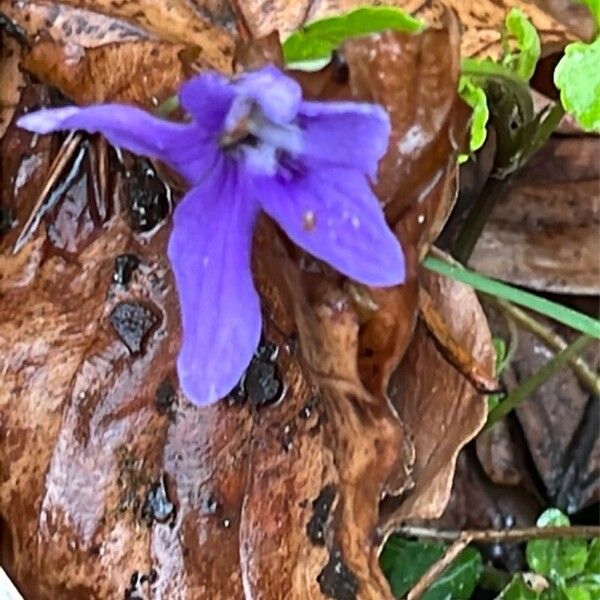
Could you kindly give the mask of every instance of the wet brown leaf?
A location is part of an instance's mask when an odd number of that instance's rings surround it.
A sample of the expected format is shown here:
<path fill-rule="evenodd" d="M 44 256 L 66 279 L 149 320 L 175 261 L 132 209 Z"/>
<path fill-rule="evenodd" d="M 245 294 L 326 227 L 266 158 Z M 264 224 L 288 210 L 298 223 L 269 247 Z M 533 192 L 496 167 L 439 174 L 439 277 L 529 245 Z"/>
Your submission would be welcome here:
<path fill-rule="evenodd" d="M 176 382 L 175 361 L 181 335 L 177 300 L 165 252 L 168 227 L 144 233 L 126 224 L 121 212 L 132 212 L 127 190 L 158 196 L 137 162 L 119 166 L 113 155 L 109 171 L 116 181 L 108 189 L 110 209 L 89 234 L 81 225 L 77 194 L 67 209 L 49 212 L 33 240 L 16 256 L 4 251 L 0 265 L 11 275 L 0 295 L 0 371 L 6 375 L 0 397 L 0 514 L 13 542 L 2 562 L 28 598 L 111 598 L 137 594 L 173 598 L 355 598 L 379 600 L 392 597 L 378 565 L 378 553 L 391 513 L 380 514 L 380 498 L 404 493 L 392 518 L 405 513 L 417 518 L 441 513 L 447 500 L 456 454 L 482 424 L 483 400 L 441 356 L 421 326 L 411 343 L 419 281 L 427 287 L 439 312 L 450 319 L 454 336 L 485 364 L 492 364 L 490 336 L 474 294 L 460 285 L 417 272 L 418 257 L 430 244 L 454 199 L 457 141 L 464 135 L 467 115 L 456 98 L 459 38 L 452 20 L 447 31 L 429 31 L 417 38 L 393 34 L 348 43 L 346 48 L 350 77 L 337 91 L 339 97 L 379 99 L 393 110 L 394 140 L 408 140 L 411 122 L 418 134 L 411 153 L 396 146 L 382 165 L 380 194 L 409 259 L 410 284 L 390 290 L 352 290 L 344 279 L 322 265 L 303 271 L 298 252 L 265 217 L 256 234 L 253 266 L 266 317 L 264 345 L 248 370 L 246 398 L 236 393 L 216 406 L 200 410 L 187 403 Z M 404 76 L 433 95 L 426 119 L 403 101 Z M 375 66 L 387 68 L 386 53 L 408 54 L 407 73 L 380 80 L 370 73 L 371 50 Z M 266 373 L 278 383 L 283 399 L 266 398 L 259 383 Z M 126 254 L 139 259 L 126 279 L 116 266 Z M 11 167 L 13 174 L 21 168 L 29 138 L 19 138 L 21 151 Z M 395 376 L 390 402 L 385 389 L 407 346 L 409 351 Z M 323 93 L 335 75 L 328 70 L 318 76 Z M 418 77 L 412 62 L 420 60 L 432 67 Z M 437 430 L 443 425 L 448 432 L 441 444 Z M 23 134 L 12 129 L 3 144 Z M 39 565 L 36 577 L 30 576 L 30 564 Z M 405 179 L 394 173 L 401 161 Z"/>
<path fill-rule="evenodd" d="M 478 433 L 485 422 L 487 411 L 487 403 L 458 372 L 450 367 L 438 350 L 423 324 L 419 324 L 407 352 L 390 384 L 390 395 L 401 419 L 410 430 L 414 439 L 416 460 L 412 475 L 415 485 L 401 501 L 388 504 L 387 527 L 407 519 L 437 518 L 441 515 L 449 499 L 456 459 L 461 448 Z M 419 279 L 431 296 L 439 312 L 445 317 L 455 339 L 471 350 L 480 363 L 492 373 L 495 356 L 490 344 L 490 334 L 486 318 L 472 289 L 460 283 L 424 271 Z"/>
<path fill-rule="evenodd" d="M 523 429 L 525 439 L 537 470 L 544 484 L 545 491 L 552 504 L 570 513 L 575 512 L 600 499 L 600 487 L 598 477 L 600 469 L 600 443 L 597 425 L 600 415 L 600 405 L 597 398 L 581 387 L 575 374 L 569 369 L 563 369 L 556 374 L 516 409 L 516 414 Z M 510 387 L 518 384 L 538 370 L 553 354 L 530 333 L 523 331 L 519 335 L 519 346 L 511 367 L 504 378 Z M 586 355 L 589 363 L 595 371 L 600 363 L 600 349 L 596 344 Z"/>
<path fill-rule="evenodd" d="M 174 92 L 178 84 L 190 71 L 193 62 L 196 68 L 215 68 L 225 72 L 230 71 L 233 43 L 231 15 L 224 5 L 212 2 L 212 7 L 182 1 L 165 3 L 140 0 L 120 3 L 99 1 L 77 2 L 63 4 L 30 2 L 22 6 L 3 0 L 0 4 L 0 9 L 27 33 L 30 48 L 24 60 L 24 67 L 42 80 L 58 88 L 75 102 L 84 103 L 118 100 L 153 106 Z"/>
<path fill-rule="evenodd" d="M 534 157 L 499 200 L 476 246 L 470 261 L 471 267 L 490 276 L 535 289 L 558 293 L 581 294 L 600 294 L 600 264 L 598 260 L 598 231 L 600 224 L 600 201 L 598 194 L 600 183 L 600 140 L 594 136 L 577 137 L 555 137 Z"/>

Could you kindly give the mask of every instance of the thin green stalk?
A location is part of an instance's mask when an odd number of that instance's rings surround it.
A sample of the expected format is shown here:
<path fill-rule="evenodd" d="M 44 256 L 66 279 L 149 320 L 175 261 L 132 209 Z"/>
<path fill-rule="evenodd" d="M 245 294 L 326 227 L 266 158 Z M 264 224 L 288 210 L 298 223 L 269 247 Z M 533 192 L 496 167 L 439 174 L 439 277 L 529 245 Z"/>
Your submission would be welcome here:
<path fill-rule="evenodd" d="M 586 335 L 582 335 L 572 344 L 549 361 L 539 370 L 513 390 L 501 401 L 499 405 L 490 412 L 488 418 L 485 428 L 488 429 L 500 420 L 538 389 L 542 385 L 547 381 L 561 368 L 568 363 L 570 359 L 576 356 L 582 352 L 586 345 L 592 341 L 591 337 Z"/>
<path fill-rule="evenodd" d="M 498 310 L 502 312 L 504 316 L 515 321 L 521 326 L 534 334 L 550 349 L 556 352 L 564 350 L 568 345 L 563 338 L 548 327 L 523 310 L 502 299 L 486 295 L 486 299 Z M 600 377 L 594 372 L 583 358 L 581 356 L 573 357 L 569 362 L 570 366 L 581 382 L 591 393 L 600 396 Z"/>
<path fill-rule="evenodd" d="M 581 332 L 600 339 L 600 321 L 574 310 L 533 294 L 484 276 L 460 266 L 443 261 L 430 255 L 424 259 L 423 265 L 430 270 L 470 285 L 475 289 L 495 297 L 504 299 L 551 318 Z"/>
<path fill-rule="evenodd" d="M 453 245 L 451 253 L 460 263 L 467 263 L 488 220 L 498 200 L 506 188 L 508 181 L 494 178 L 490 178 L 486 183 L 475 205 L 470 211 Z"/>

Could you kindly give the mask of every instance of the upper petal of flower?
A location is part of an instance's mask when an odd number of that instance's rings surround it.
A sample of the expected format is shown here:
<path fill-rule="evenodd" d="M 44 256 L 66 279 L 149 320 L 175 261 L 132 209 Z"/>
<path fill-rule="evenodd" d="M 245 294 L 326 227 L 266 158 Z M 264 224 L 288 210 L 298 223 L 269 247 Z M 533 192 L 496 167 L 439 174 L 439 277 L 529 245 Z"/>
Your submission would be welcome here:
<path fill-rule="evenodd" d="M 223 159 L 201 186 L 191 190 L 175 210 L 173 228 L 169 242 L 168 253 L 175 276 L 183 325 L 183 339 L 177 365 L 180 383 L 184 392 L 196 405 L 205 405 L 216 401 L 226 395 L 237 383 L 248 365 L 260 339 L 261 327 L 260 301 L 252 281 L 250 263 L 253 225 L 259 206 L 243 194 L 235 167 Z"/>
<path fill-rule="evenodd" d="M 200 181 L 215 159 L 216 146 L 208 141 L 203 131 L 194 123 L 187 124 L 175 123 L 154 117 L 142 110 L 132 106 L 117 104 L 104 104 L 80 108 L 76 107 L 68 107 L 53 109 L 45 109 L 22 116 L 16 124 L 30 131 L 44 134 L 61 130 L 84 130 L 90 133 L 102 133 L 110 143 L 135 153 L 161 159 L 180 173 L 192 184 Z"/>
<path fill-rule="evenodd" d="M 306 101 L 301 104 L 299 112 L 299 124 L 302 131 L 302 154 L 313 160 L 344 167 L 356 168 L 374 178 L 377 172 L 378 162 L 386 152 L 391 128 L 388 114 L 381 106 L 367 103 L 345 102 L 312 102 Z"/>
<path fill-rule="evenodd" d="M 219 133 L 223 126 L 226 117 L 236 96 L 230 80 L 217 72 L 205 72 L 187 81 L 180 86 L 179 95 L 183 107 L 206 131 L 215 134 Z"/>
<path fill-rule="evenodd" d="M 277 124 L 286 124 L 292 121 L 297 115 L 302 99 L 302 91 L 300 85 L 293 79 L 287 76 L 279 69 L 270 64 L 256 71 L 244 73 L 232 83 L 238 96 L 257 102 L 266 118 Z"/>
<path fill-rule="evenodd" d="M 375 286 L 387 286 L 402 283 L 405 278 L 405 265 L 403 252 L 398 241 L 389 228 L 377 199 L 370 188 L 365 175 L 357 170 L 333 167 L 320 169 L 307 168 L 304 174 L 287 179 L 281 176 L 254 178 L 257 197 L 263 208 L 283 229 L 294 242 L 315 256 L 328 263 L 344 274 L 364 284 Z"/>

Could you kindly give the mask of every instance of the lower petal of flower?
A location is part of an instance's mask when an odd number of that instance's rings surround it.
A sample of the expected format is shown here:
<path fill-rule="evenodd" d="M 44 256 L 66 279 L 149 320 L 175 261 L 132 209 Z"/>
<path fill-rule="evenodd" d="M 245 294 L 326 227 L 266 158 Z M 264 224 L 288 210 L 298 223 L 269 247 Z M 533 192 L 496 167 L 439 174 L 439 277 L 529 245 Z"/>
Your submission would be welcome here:
<path fill-rule="evenodd" d="M 259 342 L 261 331 L 260 301 L 253 284 L 250 264 L 253 226 L 259 207 L 245 195 L 239 184 L 235 165 L 222 159 L 201 187 L 192 189 L 176 208 L 168 252 L 174 273 L 179 297 L 183 331 L 182 345 L 177 364 L 180 383 L 185 394 L 197 405 L 207 405 L 225 396 L 237 383 L 248 365 Z"/>
<path fill-rule="evenodd" d="M 405 260 L 400 244 L 388 226 L 378 201 L 370 188 L 365 175 L 355 169 L 327 168 L 318 169 L 315 165 L 292 179 L 262 177 L 255 179 L 255 194 L 262 207 L 282 228 L 294 242 L 318 258 L 326 262 L 344 274 L 362 283 L 373 286 L 388 286 L 402 283 L 405 279 Z"/>

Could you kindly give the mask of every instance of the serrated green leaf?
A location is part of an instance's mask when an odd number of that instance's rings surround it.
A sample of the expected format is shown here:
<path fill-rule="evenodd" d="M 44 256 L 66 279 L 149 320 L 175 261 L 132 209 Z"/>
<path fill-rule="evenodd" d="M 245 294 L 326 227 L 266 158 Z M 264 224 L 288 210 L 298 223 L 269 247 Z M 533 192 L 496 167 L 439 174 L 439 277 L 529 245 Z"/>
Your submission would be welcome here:
<path fill-rule="evenodd" d="M 539 598 L 540 594 L 529 587 L 521 575 L 517 575 L 513 579 L 497 598 L 497 600 L 536 600 Z"/>
<path fill-rule="evenodd" d="M 585 568 L 585 572 L 592 575 L 596 575 L 600 576 L 600 538 L 594 538 L 590 543 L 588 551 L 588 559 Z"/>
<path fill-rule="evenodd" d="M 565 595 L 568 600 L 598 600 L 592 598 L 588 590 L 583 587 L 579 586 L 567 586 L 564 590 Z"/>
<path fill-rule="evenodd" d="M 574 116 L 579 124 L 587 131 L 600 131 L 600 37 L 590 44 L 576 42 L 566 45 L 565 54 L 561 59 L 554 72 L 554 83 L 559 88 L 561 100 L 565 109 Z"/>
<path fill-rule="evenodd" d="M 558 583 L 575 576 L 584 570 L 588 557 L 588 549 L 586 541 L 581 539 L 555 539 L 551 540 L 532 540 L 528 542 L 526 549 L 527 560 L 530 567 L 536 572 L 549 578 L 554 582 Z M 538 519 L 537 526 L 542 527 L 554 526 L 553 527 L 569 526 L 570 522 L 567 516 L 557 509 L 552 508 L 545 511 Z"/>
<path fill-rule="evenodd" d="M 507 33 L 514 37 L 517 49 L 516 52 L 508 52 L 503 59 L 503 64 L 521 77 L 524 81 L 529 81 L 533 74 L 541 53 L 541 45 L 539 36 L 537 30 L 525 14 L 520 9 L 514 8 L 509 11 L 505 23 Z"/>
<path fill-rule="evenodd" d="M 403 597 L 416 583 L 429 567 L 437 561 L 443 554 L 446 547 L 440 543 L 410 541 L 393 535 L 386 544 L 380 557 L 380 565 L 389 582 L 394 596 Z M 449 567 L 429 588 L 422 597 L 422 600 L 467 600 L 471 595 L 479 579 L 482 563 L 480 554 L 474 548 L 466 548 Z"/>
<path fill-rule="evenodd" d="M 600 0 L 577 0 L 579 3 L 587 5 L 595 20 L 598 27 L 600 27 Z"/>
<path fill-rule="evenodd" d="M 471 153 L 476 151 L 483 146 L 487 135 L 487 131 L 486 127 L 489 119 L 489 111 L 486 94 L 483 88 L 471 78 L 463 75 L 459 81 L 459 93 L 465 102 L 471 107 L 473 111 L 470 128 L 470 140 L 469 149 Z"/>
<path fill-rule="evenodd" d="M 376 6 L 374 7 L 363 7 L 338 16 L 326 18 L 312 23 L 293 33 L 283 44 L 283 55 L 286 63 L 296 63 L 330 58 L 331 54 L 342 42 L 348 38 L 376 33 L 388 29 L 392 29 L 409 33 L 415 33 L 421 31 L 424 25 L 421 21 L 411 16 L 398 8 L 386 6 Z"/>

